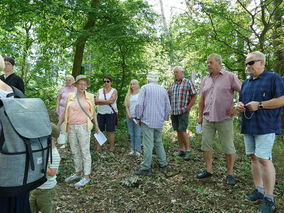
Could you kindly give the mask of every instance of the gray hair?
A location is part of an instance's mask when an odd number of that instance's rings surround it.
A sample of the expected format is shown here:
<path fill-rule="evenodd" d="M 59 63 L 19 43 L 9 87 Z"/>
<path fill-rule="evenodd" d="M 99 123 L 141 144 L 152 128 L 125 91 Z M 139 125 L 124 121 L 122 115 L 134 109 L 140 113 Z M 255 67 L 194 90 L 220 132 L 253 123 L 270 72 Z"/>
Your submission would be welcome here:
<path fill-rule="evenodd" d="M 158 82 L 159 78 L 159 73 L 154 71 L 153 72 L 149 72 L 147 76 L 147 80 L 150 82 Z"/>
<path fill-rule="evenodd" d="M 5 63 L 3 58 L 0 54 L 0 71 L 3 71 L 5 67 Z"/>
<path fill-rule="evenodd" d="M 259 51 L 255 51 L 255 52 L 250 53 L 246 56 L 248 57 L 252 55 L 254 55 L 259 59 L 264 61 L 264 63 L 265 65 L 266 57 L 263 53 Z"/>
<path fill-rule="evenodd" d="M 178 70 L 184 72 L 184 68 L 180 66 L 175 66 L 172 71 Z"/>
<path fill-rule="evenodd" d="M 221 62 L 222 64 L 222 58 L 219 54 L 213 53 L 214 54 L 210 54 L 207 58 L 207 60 L 212 57 L 214 58 L 216 62 Z"/>

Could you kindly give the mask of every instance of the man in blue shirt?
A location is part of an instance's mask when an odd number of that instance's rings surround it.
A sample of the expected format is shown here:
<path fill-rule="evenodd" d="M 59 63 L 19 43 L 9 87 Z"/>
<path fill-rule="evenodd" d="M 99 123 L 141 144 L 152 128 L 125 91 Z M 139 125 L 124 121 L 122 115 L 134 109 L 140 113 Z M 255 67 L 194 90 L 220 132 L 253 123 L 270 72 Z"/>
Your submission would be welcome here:
<path fill-rule="evenodd" d="M 149 72 L 147 78 L 148 82 L 149 83 L 141 87 L 138 98 L 138 103 L 135 112 L 137 121 L 138 119 L 138 124 L 141 128 L 143 139 L 144 158 L 141 165 L 141 169 L 135 172 L 136 175 L 151 175 L 151 167 L 153 147 L 155 146 L 158 161 L 161 168 L 163 172 L 167 172 L 167 168 L 166 155 L 163 144 L 162 139 L 162 130 L 165 120 L 168 120 L 168 116 L 170 111 L 170 104 L 167 92 L 164 88 L 158 85 L 158 81 L 159 77 L 157 72 Z"/>
<path fill-rule="evenodd" d="M 284 84 L 282 79 L 279 74 L 269 72 L 264 69 L 265 63 L 265 55 L 262 53 L 257 51 L 249 54 L 246 59 L 246 67 L 252 76 L 243 83 L 241 88 L 238 106 L 238 110 L 242 113 L 242 124 L 241 131 L 244 135 L 246 154 L 251 156 L 251 165 L 253 178 L 255 186 L 255 190 L 251 194 L 246 197 L 246 201 L 257 202 L 262 201 L 262 204 L 258 210 L 258 212 L 264 213 L 273 212 L 275 208 L 275 203 L 273 193 L 275 182 L 275 169 L 272 162 L 272 150 L 276 134 L 281 134 L 281 106 L 284 106 Z"/>

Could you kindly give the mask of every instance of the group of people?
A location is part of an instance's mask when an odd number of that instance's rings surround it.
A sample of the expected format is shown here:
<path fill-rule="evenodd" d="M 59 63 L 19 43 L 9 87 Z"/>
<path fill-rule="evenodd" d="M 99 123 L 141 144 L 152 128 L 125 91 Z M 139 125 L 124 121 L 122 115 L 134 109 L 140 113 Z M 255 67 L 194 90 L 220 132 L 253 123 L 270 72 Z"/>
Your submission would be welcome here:
<path fill-rule="evenodd" d="M 202 125 L 202 138 L 201 147 L 206 166 L 204 170 L 196 176 L 198 180 L 213 177 L 213 142 L 217 131 L 222 149 L 225 154 L 227 170 L 226 175 L 226 184 L 233 186 L 237 183 L 233 176 L 233 169 L 236 153 L 233 140 L 233 117 L 240 112 L 242 117 L 241 132 L 244 136 L 246 154 L 251 157 L 251 166 L 253 179 L 255 187 L 254 191 L 245 198 L 248 202 L 262 202 L 258 212 L 273 212 L 275 205 L 273 194 L 275 179 L 275 171 L 272 161 L 272 149 L 276 134 L 281 134 L 281 108 L 284 104 L 284 83 L 280 75 L 265 70 L 265 55 L 260 52 L 251 52 L 245 60 L 247 70 L 251 73 L 251 77 L 247 79 L 242 83 L 234 74 L 222 69 L 222 57 L 217 54 L 208 55 L 207 64 L 209 73 L 203 80 L 200 88 L 199 115 L 198 123 Z M 55 109 L 59 119 L 57 126 L 52 124 L 53 157 L 55 162 L 49 163 L 48 182 L 32 192 L 30 199 L 32 212 L 52 212 L 51 202 L 56 184 L 56 173 L 59 167 L 60 157 L 55 145 L 56 140 L 62 144 L 69 143 L 74 159 L 75 173 L 65 179 L 66 182 L 76 181 L 74 187 L 82 187 L 90 182 L 91 166 L 90 141 L 92 129 L 95 125 L 95 132 L 106 131 L 108 139 L 110 152 L 114 152 L 114 132 L 118 117 L 117 100 L 117 90 L 111 87 L 112 79 L 109 75 L 103 78 L 104 88 L 100 89 L 96 96 L 86 91 L 90 84 L 90 80 L 84 75 L 78 75 L 75 80 L 72 75 L 66 75 L 66 86 L 61 88 Z M 179 66 L 173 68 L 174 81 L 167 90 L 158 84 L 159 76 L 158 72 L 149 72 L 147 76 L 148 83 L 140 88 L 137 80 L 131 80 L 124 103 L 126 108 L 126 119 L 131 141 L 130 155 L 142 156 L 141 145 L 141 134 L 143 139 L 143 159 L 140 169 L 134 173 L 138 175 L 151 175 L 151 168 L 153 148 L 155 147 L 158 162 L 162 172 L 167 172 L 168 168 L 165 151 L 162 140 L 162 129 L 165 121 L 169 119 L 169 114 L 171 114 L 172 127 L 177 134 L 179 149 L 176 155 L 187 160 L 192 159 L 189 138 L 187 130 L 190 111 L 197 99 L 197 91 L 192 81 L 184 77 L 184 69 Z M 17 88 L 24 93 L 24 84 L 12 71 L 15 63 L 13 59 L 0 57 L 0 71 L 5 68 L 5 74 L 0 77 L 0 97 L 6 97 L 14 93 Z M 16 202 L 15 198 L 0 198 L 0 205 L 5 207 L 7 203 Z M 239 92 L 239 100 L 234 110 L 234 91 Z M 29 199 L 29 195 L 25 193 L 19 200 L 25 203 Z M 97 150 L 101 150 L 101 146 L 97 143 Z M 30 208 L 26 204 L 21 208 Z M 95 109 L 97 104 L 97 114 Z"/>
<path fill-rule="evenodd" d="M 201 148 L 206 165 L 205 169 L 197 175 L 198 180 L 213 177 L 212 163 L 213 159 L 213 142 L 217 131 L 226 162 L 226 184 L 234 186 L 237 182 L 233 176 L 233 169 L 236 153 L 234 144 L 233 123 L 233 117 L 240 112 L 242 117 L 241 132 L 244 136 L 245 151 L 251 158 L 251 168 L 255 189 L 244 199 L 254 203 L 263 202 L 257 212 L 268 213 L 275 211 L 275 202 L 273 194 L 275 182 L 275 169 L 272 162 L 272 150 L 276 135 L 281 133 L 281 108 L 284 104 L 284 81 L 279 74 L 268 72 L 265 68 L 265 55 L 258 51 L 248 54 L 245 63 L 247 69 L 252 75 L 242 83 L 234 74 L 222 69 L 222 57 L 217 54 L 208 55 L 207 64 L 209 73 L 203 80 L 199 92 L 200 97 L 199 106 L 199 116 L 198 123 L 202 125 L 202 137 Z M 134 113 L 126 113 L 129 119 L 135 119 L 142 130 L 144 158 L 140 169 L 134 173 L 140 175 L 150 175 L 153 147 L 155 146 L 158 162 L 162 171 L 167 173 L 167 166 L 166 157 L 162 141 L 162 129 L 164 121 L 168 119 L 170 111 L 173 129 L 177 132 L 177 137 L 179 144 L 179 151 L 177 155 L 186 159 L 191 159 L 189 140 L 186 130 L 188 125 L 188 119 L 189 113 L 196 100 L 196 90 L 192 82 L 184 77 L 184 71 L 182 67 L 174 67 L 173 72 L 176 80 L 170 85 L 167 93 L 165 89 L 158 85 L 158 73 L 150 72 L 147 77 L 148 83 L 142 87 L 138 94 L 138 102 Z M 239 100 L 234 110 L 234 91 L 239 92 Z M 135 140 L 133 132 L 130 125 L 131 140 Z M 137 82 L 131 81 L 131 88 Z"/>
<path fill-rule="evenodd" d="M 244 199 L 248 201 L 255 202 L 263 201 L 258 212 L 272 212 L 275 208 L 273 193 L 275 181 L 275 171 L 272 161 L 272 149 L 276 134 L 281 134 L 281 123 L 280 118 L 281 106 L 284 106 L 284 85 L 283 80 L 279 75 L 265 70 L 265 55 L 260 52 L 249 53 L 246 59 L 246 68 L 251 73 L 251 77 L 242 83 L 234 74 L 222 69 L 222 57 L 217 54 L 208 55 L 207 64 L 209 73 L 203 80 L 199 92 L 200 97 L 199 106 L 199 116 L 198 123 L 202 125 L 202 138 L 201 147 L 206 166 L 204 170 L 197 175 L 198 180 L 213 177 L 213 142 L 217 131 L 226 162 L 226 184 L 234 186 L 236 182 L 233 173 L 236 152 L 234 144 L 233 123 L 233 118 L 237 113 L 242 113 L 242 126 L 241 131 L 244 135 L 246 154 L 250 155 L 253 180 L 255 185 L 255 190 Z M 148 83 L 140 88 L 137 80 L 132 79 L 124 102 L 126 109 L 126 119 L 131 141 L 130 155 L 141 156 L 141 134 L 143 139 L 143 161 L 139 170 L 134 173 L 138 175 L 150 175 L 153 149 L 155 147 L 158 162 L 162 172 L 167 172 L 168 166 L 162 139 L 162 129 L 165 121 L 169 119 L 171 113 L 172 128 L 177 132 L 177 138 L 179 145 L 178 156 L 188 160 L 192 159 L 189 138 L 187 132 L 189 113 L 197 98 L 197 92 L 192 81 L 184 77 L 184 69 L 179 66 L 173 68 L 175 81 L 169 85 L 168 91 L 158 84 L 159 76 L 157 72 L 149 72 L 147 76 Z M 111 87 L 112 80 L 109 76 L 104 77 L 105 88 L 98 90 L 96 98 L 84 90 L 91 84 L 85 76 L 78 76 L 73 84 L 77 88 L 77 92 L 69 94 L 63 103 L 65 110 L 61 116 L 58 126 L 65 122 L 65 132 L 69 132 L 69 141 L 71 149 L 74 155 L 75 173 L 64 180 L 68 182 L 79 180 L 74 186 L 79 187 L 89 184 L 89 176 L 91 171 L 90 144 L 90 132 L 93 121 L 97 131 L 106 129 L 110 146 L 109 150 L 114 151 L 114 139 L 115 121 L 118 113 L 116 103 L 117 91 Z M 234 110 L 234 91 L 239 93 L 239 100 Z M 95 104 L 98 105 L 98 116 L 94 110 Z M 97 149 L 102 149 L 98 144 Z"/>
<path fill-rule="evenodd" d="M 59 117 L 58 128 L 61 128 L 63 137 L 63 143 L 66 143 L 66 134 L 68 134 L 68 140 L 72 152 L 74 156 L 74 161 L 75 173 L 65 179 L 67 183 L 74 181 L 79 181 L 73 186 L 78 187 L 82 187 L 89 183 L 91 171 L 91 160 L 90 145 L 91 131 L 94 124 L 96 134 L 100 131 L 107 131 L 110 152 L 114 152 L 114 134 L 118 111 L 116 102 L 117 98 L 117 90 L 111 87 L 112 79 L 110 76 L 104 76 L 103 81 L 105 86 L 98 91 L 96 98 L 90 93 L 85 90 L 91 85 L 91 84 L 89 79 L 84 75 L 78 75 L 75 81 L 72 76 L 68 75 L 66 78 L 66 85 L 60 89 L 59 96 L 57 102 L 56 111 Z M 101 146 L 97 142 L 97 150 L 101 150 Z M 97 114 L 95 110 L 95 105 L 97 105 Z"/>

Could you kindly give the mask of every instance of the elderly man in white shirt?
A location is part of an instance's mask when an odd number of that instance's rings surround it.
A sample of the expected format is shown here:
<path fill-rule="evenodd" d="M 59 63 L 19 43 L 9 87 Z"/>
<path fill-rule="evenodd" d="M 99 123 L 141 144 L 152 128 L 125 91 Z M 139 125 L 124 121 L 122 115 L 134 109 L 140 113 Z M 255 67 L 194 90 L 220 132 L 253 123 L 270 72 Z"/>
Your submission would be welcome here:
<path fill-rule="evenodd" d="M 149 72 L 148 77 L 147 75 L 148 84 L 144 85 L 139 92 L 138 103 L 136 107 L 136 118 L 141 126 L 143 138 L 144 158 L 140 170 L 135 172 L 136 175 L 151 175 L 150 167 L 151 167 L 153 147 L 155 146 L 156 152 L 158 159 L 159 164 L 163 172 L 167 172 L 167 167 L 166 156 L 162 140 L 162 130 L 165 119 L 167 121 L 170 110 L 170 104 L 167 92 L 164 88 L 158 85 L 159 76 L 157 72 Z"/>

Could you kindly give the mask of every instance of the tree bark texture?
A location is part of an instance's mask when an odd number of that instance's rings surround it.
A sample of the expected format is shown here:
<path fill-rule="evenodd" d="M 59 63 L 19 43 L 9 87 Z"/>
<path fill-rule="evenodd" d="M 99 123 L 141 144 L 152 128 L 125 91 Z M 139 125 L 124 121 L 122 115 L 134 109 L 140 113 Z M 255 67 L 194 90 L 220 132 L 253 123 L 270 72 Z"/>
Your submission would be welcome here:
<path fill-rule="evenodd" d="M 88 15 L 88 20 L 84 27 L 83 32 L 80 34 L 75 43 L 75 50 L 73 66 L 72 75 L 75 77 L 81 74 L 81 69 L 84 51 L 85 46 L 86 42 L 88 39 L 89 38 L 91 29 L 94 27 L 95 20 L 94 16 L 91 11 Z M 100 0 L 92 0 L 91 4 L 91 8 L 94 9 L 99 1 Z"/>

